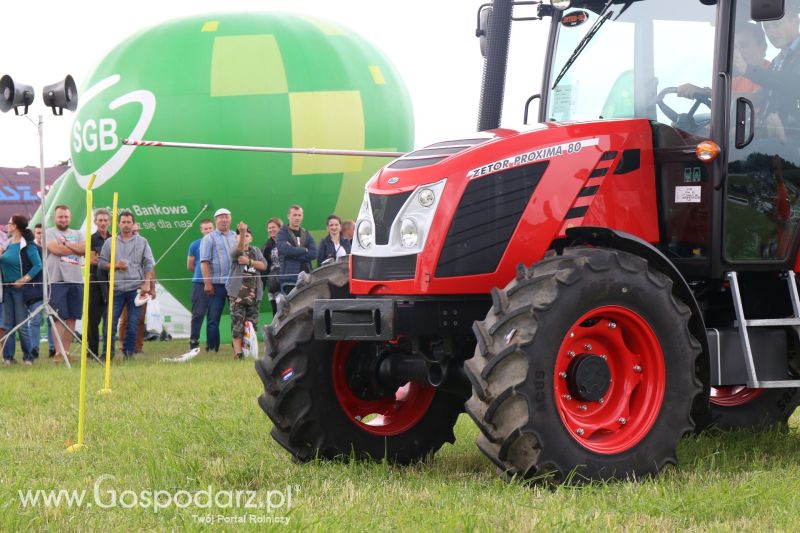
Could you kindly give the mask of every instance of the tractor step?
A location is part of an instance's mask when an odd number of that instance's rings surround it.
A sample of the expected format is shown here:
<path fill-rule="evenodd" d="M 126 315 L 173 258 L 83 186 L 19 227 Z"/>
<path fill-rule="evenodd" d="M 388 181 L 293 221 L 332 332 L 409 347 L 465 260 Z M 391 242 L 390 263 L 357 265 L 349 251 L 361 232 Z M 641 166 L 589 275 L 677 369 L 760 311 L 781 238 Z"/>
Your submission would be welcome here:
<path fill-rule="evenodd" d="M 751 388 L 777 388 L 796 387 L 800 386 L 800 380 L 758 380 L 753 352 L 747 327 L 775 327 L 788 326 L 793 327 L 800 335 L 800 298 L 797 287 L 795 273 L 791 271 L 786 272 L 786 278 L 793 311 L 792 317 L 749 320 L 745 317 L 738 280 L 737 273 L 732 271 L 727 273 L 727 278 L 730 283 L 736 318 L 735 323 L 739 333 L 747 375 L 747 386 Z"/>
<path fill-rule="evenodd" d="M 763 327 L 786 326 L 800 326 L 800 319 L 796 318 L 780 318 L 776 319 L 763 319 L 747 320 L 745 324 L 748 327 Z M 735 323 L 737 327 L 739 323 L 737 320 Z"/>

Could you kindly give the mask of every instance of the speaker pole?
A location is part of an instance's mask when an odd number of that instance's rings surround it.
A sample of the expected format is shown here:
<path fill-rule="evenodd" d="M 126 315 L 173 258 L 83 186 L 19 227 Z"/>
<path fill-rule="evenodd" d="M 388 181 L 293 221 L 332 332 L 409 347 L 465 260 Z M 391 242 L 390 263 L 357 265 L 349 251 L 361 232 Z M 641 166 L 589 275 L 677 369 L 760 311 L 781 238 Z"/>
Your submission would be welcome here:
<path fill-rule="evenodd" d="M 40 207 L 42 215 L 41 219 L 42 223 L 42 251 L 41 255 L 42 263 L 43 302 L 45 315 L 48 321 L 48 327 L 52 334 L 54 343 L 60 354 L 64 353 L 63 346 L 52 316 L 49 297 L 49 285 L 47 264 L 46 264 L 48 252 L 47 253 L 46 221 L 47 217 L 46 196 L 46 182 L 44 160 L 43 123 L 43 115 L 39 114 L 38 117 L 37 127 L 39 140 L 40 162 L 40 182 L 41 200 Z M 67 368 L 71 368 L 69 357 L 65 356 L 64 361 Z M 37 337 L 36 342 L 40 344 L 40 332 L 37 332 Z"/>

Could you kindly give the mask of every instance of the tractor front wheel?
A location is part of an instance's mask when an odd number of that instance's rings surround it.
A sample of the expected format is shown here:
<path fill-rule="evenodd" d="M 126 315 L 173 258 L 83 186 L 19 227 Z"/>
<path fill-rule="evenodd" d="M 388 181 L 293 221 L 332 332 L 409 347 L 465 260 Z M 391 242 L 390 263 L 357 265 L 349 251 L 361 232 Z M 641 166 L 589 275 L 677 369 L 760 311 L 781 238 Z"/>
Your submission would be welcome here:
<path fill-rule="evenodd" d="M 676 446 L 681 437 L 693 428 L 691 413 L 693 399 L 702 393 L 701 381 L 695 373 L 702 346 L 689 332 L 690 309 L 673 295 L 671 280 L 638 256 L 619 251 L 596 248 L 568 248 L 562 255 L 549 257 L 527 269 L 521 267 L 517 277 L 504 289 L 493 291 L 493 306 L 485 320 L 474 325 L 478 343 L 474 357 L 465 363 L 474 389 L 466 408 L 481 430 L 477 445 L 507 477 L 548 479 L 556 482 L 635 477 L 654 474 L 676 461 Z"/>
<path fill-rule="evenodd" d="M 453 428 L 466 399 L 413 380 L 392 390 L 377 393 L 366 386 L 363 377 L 365 365 L 381 347 L 374 342 L 342 341 L 333 342 L 314 339 L 313 304 L 316 299 L 350 298 L 348 263 L 341 262 L 321 267 L 300 281 L 281 306 L 273 321 L 266 329 L 266 356 L 256 363 L 256 369 L 264 385 L 264 392 L 259 398 L 259 404 L 274 424 L 270 435 L 299 461 L 308 461 L 316 458 L 389 460 L 394 463 L 406 464 L 429 458 L 446 442 L 454 442 Z"/>

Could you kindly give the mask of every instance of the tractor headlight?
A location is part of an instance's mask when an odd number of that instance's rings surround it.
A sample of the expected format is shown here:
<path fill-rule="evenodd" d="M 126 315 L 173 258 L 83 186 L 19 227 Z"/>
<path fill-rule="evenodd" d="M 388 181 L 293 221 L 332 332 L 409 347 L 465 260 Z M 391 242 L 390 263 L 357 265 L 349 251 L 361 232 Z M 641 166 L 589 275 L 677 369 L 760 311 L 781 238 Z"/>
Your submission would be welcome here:
<path fill-rule="evenodd" d="M 402 246 L 409 248 L 416 246 L 419 240 L 419 234 L 416 223 L 411 218 L 406 218 L 401 221 L 400 232 L 400 238 Z"/>
<path fill-rule="evenodd" d="M 435 201 L 436 197 L 435 193 L 430 188 L 423 188 L 418 194 L 418 198 L 420 205 L 427 208 L 433 205 Z"/>
<path fill-rule="evenodd" d="M 386 199 L 380 198 L 382 190 L 374 193 L 379 204 L 377 212 L 373 215 L 372 206 L 373 199 L 369 191 L 365 190 L 364 198 L 357 218 L 352 252 L 354 256 L 381 257 L 397 257 L 411 255 L 422 251 L 433 226 L 438 206 L 444 195 L 446 178 L 434 183 L 421 185 L 408 195 L 400 208 L 395 213 L 387 214 L 384 207 Z"/>
<path fill-rule="evenodd" d="M 356 232 L 359 245 L 363 248 L 367 248 L 371 246 L 373 242 L 374 238 L 373 223 L 369 220 L 361 220 L 358 224 Z"/>

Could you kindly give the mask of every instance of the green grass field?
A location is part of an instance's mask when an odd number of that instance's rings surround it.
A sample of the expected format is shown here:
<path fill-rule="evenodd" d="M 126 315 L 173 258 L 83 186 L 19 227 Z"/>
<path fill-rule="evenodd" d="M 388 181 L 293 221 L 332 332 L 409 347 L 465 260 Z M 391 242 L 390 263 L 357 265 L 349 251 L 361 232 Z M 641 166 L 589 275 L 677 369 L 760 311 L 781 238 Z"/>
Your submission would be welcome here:
<path fill-rule="evenodd" d="M 333 462 L 298 465 L 269 437 L 270 423 L 255 402 L 262 389 L 251 361 L 232 361 L 229 349 L 214 357 L 203 354 L 185 365 L 157 364 L 159 357 L 178 355 L 186 348 L 186 341 L 145 343 L 146 355 L 112 368 L 112 395 L 99 396 L 103 378 L 101 365 L 89 364 L 85 448 L 77 454 L 65 454 L 66 442 L 76 437 L 79 375 L 78 365 L 70 371 L 45 359 L 30 367 L 0 368 L 0 531 L 256 530 L 266 527 L 278 530 L 314 530 L 579 531 L 630 530 L 672 531 L 689 530 L 734 531 L 796 530 L 800 515 L 800 436 L 798 415 L 793 418 L 789 432 L 711 434 L 684 439 L 679 450 L 680 465 L 654 480 L 553 488 L 504 483 L 474 444 L 477 430 L 465 414 L 456 427 L 457 444 L 445 446 L 430 463 L 400 469 L 383 464 L 348 464 Z M 86 490 L 84 506 L 22 506 L 18 492 L 39 489 Z M 253 491 L 276 507 L 271 511 L 227 506 L 232 496 L 224 491 Z M 174 494 L 173 505 L 166 509 L 142 508 L 146 494 L 161 490 Z M 184 509 L 187 500 L 177 491 L 206 492 L 224 507 L 218 509 L 204 495 Z M 243 517 L 251 524 L 219 523 L 218 516 Z M 100 494 L 99 504 L 92 498 L 96 483 Z M 252 522 L 272 519 L 273 525 Z M 114 494 L 119 505 L 110 508 Z M 286 499 L 291 486 L 291 508 Z M 288 519 L 288 526 L 273 522 Z"/>

